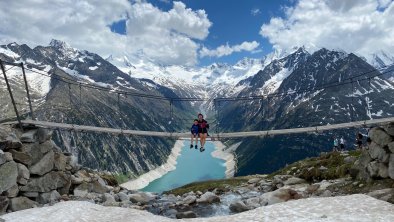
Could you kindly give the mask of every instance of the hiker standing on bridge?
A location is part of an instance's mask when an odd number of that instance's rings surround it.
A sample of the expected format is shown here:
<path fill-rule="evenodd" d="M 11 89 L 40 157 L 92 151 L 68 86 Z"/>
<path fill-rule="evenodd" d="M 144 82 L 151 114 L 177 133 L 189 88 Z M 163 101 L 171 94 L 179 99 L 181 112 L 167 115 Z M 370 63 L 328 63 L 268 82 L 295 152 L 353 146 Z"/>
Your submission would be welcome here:
<path fill-rule="evenodd" d="M 343 137 L 344 136 L 341 136 L 340 141 L 340 147 L 341 151 L 344 151 L 345 149 L 345 142 L 346 142 Z"/>
<path fill-rule="evenodd" d="M 334 145 L 333 150 L 334 152 L 338 151 L 338 140 L 334 135 L 334 139 L 333 144 Z"/>
<path fill-rule="evenodd" d="M 203 120 L 203 116 L 200 112 L 200 114 L 198 114 L 199 133 L 200 139 L 201 149 L 200 147 L 200 152 L 203 152 L 205 150 L 204 147 L 206 140 L 207 135 L 209 126 L 208 122 L 204 119 Z"/>
<path fill-rule="evenodd" d="M 363 141 L 363 134 L 362 136 L 361 132 L 358 132 L 356 136 L 356 140 L 358 148 L 359 149 L 361 150 L 362 149 Z"/>

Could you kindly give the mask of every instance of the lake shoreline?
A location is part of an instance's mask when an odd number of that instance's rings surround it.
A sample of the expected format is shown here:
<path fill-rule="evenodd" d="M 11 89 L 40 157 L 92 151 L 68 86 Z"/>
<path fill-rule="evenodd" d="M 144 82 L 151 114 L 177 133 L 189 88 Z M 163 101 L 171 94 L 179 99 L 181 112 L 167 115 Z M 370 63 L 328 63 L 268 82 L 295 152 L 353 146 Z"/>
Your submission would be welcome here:
<path fill-rule="evenodd" d="M 174 145 L 174 146 L 171 151 L 171 153 L 167 159 L 166 163 L 146 173 L 141 175 L 137 178 L 133 180 L 131 180 L 120 185 L 120 186 L 130 190 L 138 190 L 148 186 L 149 183 L 176 169 L 177 159 L 184 145 L 184 141 L 178 140 L 177 140 Z"/>
<path fill-rule="evenodd" d="M 166 163 L 146 173 L 141 175 L 137 178 L 124 183 L 120 185 L 120 186 L 130 190 L 138 190 L 142 189 L 147 186 L 153 181 L 176 169 L 177 161 L 178 157 L 179 157 L 185 142 L 181 140 L 177 140 L 173 147 L 169 156 Z M 222 142 L 218 141 L 212 141 L 213 145 L 214 143 L 215 150 L 210 154 L 215 158 L 221 159 L 225 161 L 225 177 L 230 178 L 234 177 L 236 164 L 235 159 L 233 153 L 229 151 L 229 149 L 224 150 L 225 146 Z"/>
<path fill-rule="evenodd" d="M 224 150 L 226 147 L 222 142 L 218 141 L 212 141 L 213 144 L 214 142 L 215 150 L 211 154 L 213 157 L 221 159 L 225 161 L 225 165 L 226 169 L 225 174 L 226 178 L 230 178 L 234 177 L 236 164 L 235 158 L 232 152 L 229 152 L 229 149 Z"/>

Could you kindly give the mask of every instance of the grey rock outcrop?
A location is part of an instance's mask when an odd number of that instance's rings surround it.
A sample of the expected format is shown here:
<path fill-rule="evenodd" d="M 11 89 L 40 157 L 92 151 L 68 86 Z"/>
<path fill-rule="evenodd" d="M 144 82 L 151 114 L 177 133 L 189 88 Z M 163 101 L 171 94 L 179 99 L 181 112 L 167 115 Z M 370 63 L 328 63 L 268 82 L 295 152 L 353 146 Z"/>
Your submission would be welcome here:
<path fill-rule="evenodd" d="M 353 178 L 357 177 L 361 179 L 368 180 L 375 178 L 390 178 L 394 179 L 394 159 L 393 155 L 394 147 L 394 137 L 391 135 L 393 132 L 394 123 L 392 123 L 387 126 L 382 127 L 376 127 L 370 130 L 368 135 L 371 140 L 368 144 L 367 149 L 362 151 L 361 157 L 356 161 L 355 160 L 354 166 L 351 170 L 351 174 Z"/>
<path fill-rule="evenodd" d="M 156 196 L 154 196 L 147 193 L 142 192 L 138 193 L 130 194 L 129 197 L 130 201 L 134 202 L 132 203 L 137 203 L 146 204 L 156 198 L 154 197 Z"/>
<path fill-rule="evenodd" d="M 237 201 L 235 201 L 230 204 L 229 209 L 233 212 L 238 212 L 236 213 L 241 212 L 248 211 L 249 209 L 245 204 L 243 201 L 239 200 Z"/>
<path fill-rule="evenodd" d="M 64 187 L 67 183 L 71 180 L 70 175 L 63 172 L 57 172 L 53 171 L 41 177 L 37 178 L 31 178 L 27 184 L 26 186 L 22 186 L 20 189 L 21 191 L 36 192 L 49 192 L 56 189 Z"/>
<path fill-rule="evenodd" d="M 186 204 L 190 205 L 191 204 L 195 203 L 197 199 L 195 195 L 189 195 L 183 199 L 183 203 Z"/>
<path fill-rule="evenodd" d="M 205 193 L 198 199 L 197 200 L 198 203 L 215 203 L 220 202 L 220 197 L 211 192 L 210 193 L 209 191 Z"/>
<path fill-rule="evenodd" d="M 269 205 L 282 202 L 285 202 L 289 200 L 295 199 L 299 199 L 302 197 L 299 193 L 294 190 L 286 188 L 281 188 L 273 192 L 265 193 L 260 197 L 262 205 Z"/>

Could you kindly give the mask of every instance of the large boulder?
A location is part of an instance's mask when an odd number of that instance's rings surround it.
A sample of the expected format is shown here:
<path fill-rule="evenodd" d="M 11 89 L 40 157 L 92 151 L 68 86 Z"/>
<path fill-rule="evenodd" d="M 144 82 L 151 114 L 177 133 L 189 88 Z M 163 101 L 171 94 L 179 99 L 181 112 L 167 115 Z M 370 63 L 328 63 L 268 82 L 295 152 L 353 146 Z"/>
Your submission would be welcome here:
<path fill-rule="evenodd" d="M 74 195 L 77 196 L 84 196 L 88 193 L 92 193 L 90 192 L 96 193 L 103 194 L 109 191 L 106 185 L 104 184 L 103 184 L 98 181 L 93 181 L 90 183 L 84 182 L 78 186 L 74 189 Z"/>
<path fill-rule="evenodd" d="M 388 148 L 391 153 L 394 153 L 394 142 L 392 142 L 388 144 Z"/>
<path fill-rule="evenodd" d="M 30 173 L 33 174 L 42 176 L 52 170 L 54 166 L 54 152 L 52 151 L 50 151 L 44 155 L 42 159 L 30 167 L 29 168 Z"/>
<path fill-rule="evenodd" d="M 391 154 L 390 157 L 388 169 L 388 174 L 391 179 L 394 179 L 394 154 Z"/>
<path fill-rule="evenodd" d="M 258 197 L 254 197 L 244 200 L 245 205 L 250 209 L 254 209 L 257 208 L 261 206 L 261 199 Z"/>
<path fill-rule="evenodd" d="M 32 157 L 28 154 L 24 152 L 18 151 L 11 149 L 13 150 L 9 150 L 9 151 L 12 155 L 14 161 L 20 163 L 24 164 L 25 165 L 30 165 L 32 160 Z"/>
<path fill-rule="evenodd" d="M 51 191 L 53 192 L 41 193 L 40 193 L 37 199 L 38 203 L 42 204 L 53 203 L 57 202 L 61 199 L 61 195 L 55 190 Z"/>
<path fill-rule="evenodd" d="M 385 126 L 384 127 L 384 131 L 385 129 L 386 133 L 394 137 L 394 123 L 391 123 L 389 124 Z"/>
<path fill-rule="evenodd" d="M 17 149 L 19 149 L 22 145 L 22 144 L 15 134 L 9 126 L 0 126 L 0 150 Z"/>
<path fill-rule="evenodd" d="M 114 197 L 113 195 L 112 197 L 112 195 L 108 193 L 104 193 L 102 197 L 104 202 L 104 205 L 108 205 L 109 206 L 115 203 L 116 201 Z"/>
<path fill-rule="evenodd" d="M 16 184 L 18 175 L 17 163 L 13 162 L 8 162 L 0 166 L 0 194 L 4 191 L 5 191 L 9 189 Z"/>
<path fill-rule="evenodd" d="M 387 201 L 393 197 L 394 197 L 394 188 L 386 188 L 388 189 L 376 190 L 366 194 L 368 195 L 375 198 L 380 200 Z"/>
<path fill-rule="evenodd" d="M 303 179 L 295 177 L 292 177 L 290 178 L 285 181 L 284 180 L 284 185 L 293 185 L 305 183 L 307 182 Z"/>
<path fill-rule="evenodd" d="M 19 188 L 17 184 L 14 185 L 6 191 L 3 194 L 9 198 L 12 198 L 17 196 L 19 192 Z"/>
<path fill-rule="evenodd" d="M 176 217 L 177 219 L 188 218 L 195 218 L 197 217 L 196 213 L 195 213 L 192 211 L 187 211 L 185 212 L 180 212 L 176 213 Z"/>
<path fill-rule="evenodd" d="M 22 136 L 20 138 L 21 142 L 26 143 L 32 143 L 36 142 L 37 138 L 37 129 L 32 129 L 34 130 L 30 130 L 22 134 Z"/>
<path fill-rule="evenodd" d="M 388 163 L 389 157 L 389 153 L 385 152 L 387 151 L 381 147 L 381 146 L 374 142 L 371 142 L 369 145 L 369 153 L 372 159 L 376 159 L 380 161 L 378 162 Z"/>
<path fill-rule="evenodd" d="M 137 203 L 146 204 L 151 201 L 155 199 L 156 198 L 155 196 L 148 193 L 142 192 L 139 193 L 129 194 L 129 198 L 133 203 Z"/>
<path fill-rule="evenodd" d="M 15 197 L 17 198 L 13 198 L 10 200 L 9 207 L 10 210 L 15 211 L 23 210 L 31 208 L 38 206 L 38 203 L 29 199 L 30 198 L 24 197 Z"/>
<path fill-rule="evenodd" d="M 302 196 L 294 190 L 285 188 L 281 188 L 273 192 L 265 193 L 260 197 L 262 206 L 263 205 L 269 205 L 277 203 L 285 202 L 289 200 L 302 198 Z"/>
<path fill-rule="evenodd" d="M 377 177 L 383 178 L 387 178 L 389 175 L 388 168 L 386 164 L 378 162 L 379 161 L 373 161 L 369 163 L 367 167 L 367 170 L 370 176 L 370 177 L 375 178 L 379 178 Z"/>
<path fill-rule="evenodd" d="M 54 145 L 53 145 L 52 141 L 47 141 L 41 144 L 37 143 L 25 144 L 24 145 L 21 151 L 30 156 L 30 163 L 25 165 L 34 165 L 40 161 L 44 156 L 47 153 L 53 150 Z"/>
<path fill-rule="evenodd" d="M 35 192 L 49 192 L 56 189 L 61 188 L 70 183 L 71 180 L 70 175 L 63 172 L 58 172 L 52 171 L 39 178 L 30 178 L 30 179 L 27 185 L 25 186 L 20 187 L 21 192 L 22 191 Z"/>
<path fill-rule="evenodd" d="M 3 150 L 0 150 L 0 165 L 4 164 L 7 160 L 5 153 L 4 154 Z"/>
<path fill-rule="evenodd" d="M 183 203 L 186 204 L 190 205 L 191 204 L 195 203 L 197 198 L 196 197 L 195 195 L 189 195 L 183 199 Z"/>
<path fill-rule="evenodd" d="M 52 136 L 52 130 L 41 128 L 39 128 L 36 133 L 37 140 L 40 144 L 45 142 L 49 140 Z"/>
<path fill-rule="evenodd" d="M 200 196 L 199 200 L 198 198 L 197 201 L 199 203 L 215 203 L 220 202 L 220 200 L 219 196 L 218 196 L 213 193 L 208 191 L 209 192 L 207 192 Z"/>
<path fill-rule="evenodd" d="M 26 185 L 28 180 L 29 180 L 30 176 L 30 173 L 28 169 L 25 165 L 18 163 L 17 165 L 18 171 L 18 173 L 17 182 L 22 185 Z"/>
<path fill-rule="evenodd" d="M 128 195 L 124 192 L 118 192 L 120 193 L 116 194 L 118 199 L 122 202 L 126 202 L 130 200 L 129 199 Z"/>
<path fill-rule="evenodd" d="M 382 128 L 377 127 L 372 129 L 369 132 L 369 136 L 373 142 L 377 143 L 378 144 L 382 147 L 386 146 L 388 144 L 393 141 L 392 137 L 383 130 Z"/>
<path fill-rule="evenodd" d="M 245 204 L 243 201 L 239 200 L 237 201 L 235 201 L 230 204 L 229 209 L 233 212 L 243 212 L 249 210 L 249 209 Z"/>
<path fill-rule="evenodd" d="M 0 215 L 6 212 L 7 209 L 9 204 L 9 199 L 5 196 L 0 196 Z"/>
<path fill-rule="evenodd" d="M 54 155 L 54 169 L 60 171 L 65 171 L 65 170 L 67 164 L 67 160 L 66 156 L 62 153 L 58 152 L 55 152 Z"/>

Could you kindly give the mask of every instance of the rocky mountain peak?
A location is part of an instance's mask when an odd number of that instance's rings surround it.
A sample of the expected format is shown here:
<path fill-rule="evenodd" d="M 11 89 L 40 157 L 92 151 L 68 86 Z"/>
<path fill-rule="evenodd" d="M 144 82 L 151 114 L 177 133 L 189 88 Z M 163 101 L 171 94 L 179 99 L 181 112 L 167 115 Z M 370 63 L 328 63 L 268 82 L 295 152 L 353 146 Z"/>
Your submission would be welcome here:
<path fill-rule="evenodd" d="M 54 48 L 59 51 L 66 57 L 72 58 L 75 57 L 78 51 L 78 50 L 72 47 L 67 43 L 64 41 L 53 39 L 52 39 L 49 45 L 50 46 Z"/>

